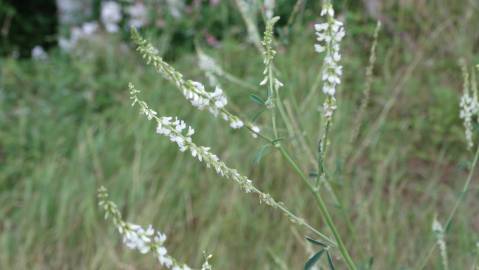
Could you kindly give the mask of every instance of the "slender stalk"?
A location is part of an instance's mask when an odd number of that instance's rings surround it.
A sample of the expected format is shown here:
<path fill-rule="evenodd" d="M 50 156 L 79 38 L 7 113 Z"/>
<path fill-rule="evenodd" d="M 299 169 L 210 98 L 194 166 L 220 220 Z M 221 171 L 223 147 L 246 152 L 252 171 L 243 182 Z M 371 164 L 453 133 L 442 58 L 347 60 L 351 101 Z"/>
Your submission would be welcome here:
<path fill-rule="evenodd" d="M 329 117 L 326 121 L 326 124 L 324 132 L 319 141 L 319 148 L 317 162 L 317 167 L 318 173 L 317 182 L 319 188 L 320 180 L 324 179 L 325 173 L 325 168 L 324 161 L 326 153 L 327 143 L 331 123 L 331 119 Z"/>
<path fill-rule="evenodd" d="M 270 99 L 271 105 L 270 103 L 272 114 L 272 122 L 274 138 L 278 140 L 278 135 L 276 119 L 276 111 L 274 107 L 276 102 L 277 96 L 275 96 L 274 85 L 273 87 L 274 79 L 273 72 L 271 63 L 270 63 L 267 68 L 268 68 L 269 86 L 268 94 Z"/>
<path fill-rule="evenodd" d="M 446 222 L 445 226 L 445 230 L 448 231 L 453 218 L 461 202 L 464 200 L 465 196 L 469 189 L 469 186 L 472 180 L 472 178 L 474 174 L 474 169 L 476 165 L 479 158 L 479 146 L 478 146 L 470 171 L 470 172 L 461 192 Z"/>
<path fill-rule="evenodd" d="M 465 199 L 465 196 L 469 189 L 469 186 L 472 180 L 479 157 L 479 147 L 478 145 L 469 174 L 465 182 L 462 190 L 454 205 L 454 206 L 449 215 L 445 225 L 445 231 L 447 232 L 449 229 L 453 218 L 459 207 L 461 202 Z M 425 258 L 421 261 L 419 265 L 416 269 L 424 269 L 434 250 L 435 250 L 436 244 L 433 244 L 429 249 Z"/>
<path fill-rule="evenodd" d="M 283 156 L 288 162 L 313 194 L 320 211 L 322 217 L 332 232 L 338 246 L 338 248 L 347 265 L 349 270 L 355 270 L 357 269 L 343 242 L 339 233 L 334 223 L 325 203 L 322 198 L 318 190 L 311 184 L 309 180 L 297 164 L 291 157 L 286 150 L 279 142 L 276 146 L 279 149 Z"/>

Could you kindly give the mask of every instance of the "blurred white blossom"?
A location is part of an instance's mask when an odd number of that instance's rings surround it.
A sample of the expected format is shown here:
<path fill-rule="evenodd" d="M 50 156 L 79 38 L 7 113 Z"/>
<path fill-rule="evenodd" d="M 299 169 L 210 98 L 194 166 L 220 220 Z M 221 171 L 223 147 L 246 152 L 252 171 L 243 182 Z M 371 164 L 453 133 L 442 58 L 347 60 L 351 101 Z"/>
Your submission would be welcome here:
<path fill-rule="evenodd" d="M 93 21 L 91 22 L 85 22 L 82 26 L 83 35 L 88 36 L 92 35 L 97 32 L 98 28 L 98 23 Z"/>
<path fill-rule="evenodd" d="M 102 3 L 101 10 L 101 20 L 107 32 L 116 32 L 119 30 L 118 23 L 121 21 L 122 17 L 121 11 L 121 7 L 117 2 L 113 1 L 109 1 Z"/>
<path fill-rule="evenodd" d="M 58 41 L 59 46 L 62 50 L 67 52 L 75 48 L 80 40 L 85 39 L 91 38 L 93 35 L 97 33 L 99 27 L 97 22 L 91 21 L 92 22 L 88 22 L 82 23 L 84 24 L 79 27 L 74 27 L 71 29 L 70 38 L 60 37 Z"/>
<path fill-rule="evenodd" d="M 273 17 L 275 5 L 276 5 L 275 0 L 264 0 L 265 16 L 266 14 L 267 19 L 271 19 Z"/>
<path fill-rule="evenodd" d="M 437 244 L 439 248 L 444 269 L 449 269 L 448 267 L 448 263 L 447 248 L 445 238 L 445 232 L 443 227 L 437 219 L 438 218 L 434 218 L 432 226 L 432 230 L 435 235 Z"/>
<path fill-rule="evenodd" d="M 36 60 L 45 60 L 49 57 L 48 56 L 43 47 L 39 45 L 38 45 L 34 47 L 31 52 L 31 57 Z"/>
<path fill-rule="evenodd" d="M 166 4 L 172 17 L 173 17 L 176 19 L 178 19 L 182 17 L 182 12 L 185 6 L 184 0 L 166 0 Z"/>
<path fill-rule="evenodd" d="M 142 27 L 147 24 L 148 18 L 148 13 L 146 8 L 144 4 L 140 2 L 136 2 L 136 3 L 132 5 L 127 8 L 127 14 L 129 15 L 129 19 L 128 23 L 130 27 L 134 27 L 138 28 Z"/>

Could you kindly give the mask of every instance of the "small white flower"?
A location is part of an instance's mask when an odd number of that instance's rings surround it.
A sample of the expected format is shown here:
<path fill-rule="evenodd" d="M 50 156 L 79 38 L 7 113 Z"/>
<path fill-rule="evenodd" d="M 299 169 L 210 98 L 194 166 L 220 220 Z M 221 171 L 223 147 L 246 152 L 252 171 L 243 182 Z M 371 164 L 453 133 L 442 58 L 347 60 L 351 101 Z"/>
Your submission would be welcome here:
<path fill-rule="evenodd" d="M 345 35 L 344 27 L 342 22 L 338 21 L 334 18 L 334 11 L 331 4 L 327 3 L 322 9 L 321 16 L 328 16 L 328 21 L 324 23 L 319 23 L 314 26 L 319 43 L 314 46 L 316 52 L 321 53 L 326 52 L 322 73 L 323 87 L 323 93 L 330 96 L 334 96 L 336 92 L 336 88 L 340 83 L 340 77 L 342 74 L 342 68 L 339 62 L 341 59 L 340 48 L 339 44 Z"/>
<path fill-rule="evenodd" d="M 174 264 L 173 263 L 172 259 L 168 256 L 159 256 L 158 259 L 161 265 L 162 265 L 168 268 L 172 268 L 170 267 Z"/>
<path fill-rule="evenodd" d="M 142 27 L 147 24 L 148 19 L 147 15 L 147 10 L 144 4 L 140 2 L 136 2 L 136 3 L 132 5 L 127 8 L 127 13 L 130 17 L 128 23 L 131 27 L 135 27 L 138 28 Z"/>
<path fill-rule="evenodd" d="M 260 132 L 260 128 L 257 126 L 252 126 L 252 131 L 253 131 L 252 135 L 255 139 L 256 138 L 259 136 L 256 134 Z"/>
<path fill-rule="evenodd" d="M 101 12 L 101 20 L 105 27 L 108 32 L 117 32 L 119 28 L 118 25 L 122 18 L 121 11 L 121 6 L 117 3 L 114 1 L 109 1 L 102 3 Z"/>
<path fill-rule="evenodd" d="M 89 36 L 94 34 L 98 29 L 98 23 L 93 21 L 91 22 L 87 22 L 82 25 L 82 30 L 84 35 Z"/>
<path fill-rule="evenodd" d="M 232 121 L 230 124 L 231 128 L 236 129 L 238 129 L 244 126 L 244 123 L 240 120 L 239 119 Z"/>
<path fill-rule="evenodd" d="M 64 51 L 70 51 L 72 49 L 73 45 L 70 40 L 62 37 L 60 37 L 58 41 L 58 44 L 60 48 Z"/>
<path fill-rule="evenodd" d="M 48 57 L 47 53 L 45 51 L 42 46 L 36 45 L 32 50 L 31 55 L 33 59 L 38 60 L 46 60 Z"/>
<path fill-rule="evenodd" d="M 316 52 L 321 53 L 325 51 L 325 47 L 323 47 L 323 46 L 319 44 L 316 44 L 314 45 L 315 49 Z"/>

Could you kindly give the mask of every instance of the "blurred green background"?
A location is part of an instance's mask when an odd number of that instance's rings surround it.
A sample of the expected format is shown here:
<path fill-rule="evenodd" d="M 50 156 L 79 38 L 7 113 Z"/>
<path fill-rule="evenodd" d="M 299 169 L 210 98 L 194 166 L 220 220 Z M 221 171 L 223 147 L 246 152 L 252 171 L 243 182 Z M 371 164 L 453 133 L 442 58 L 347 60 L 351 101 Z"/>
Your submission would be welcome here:
<path fill-rule="evenodd" d="M 130 81 L 143 91 L 142 96 L 162 115 L 180 116 L 196 129 L 195 142 L 210 147 L 230 166 L 253 179 L 257 186 L 273 195 L 322 231 L 329 233 L 312 204 L 313 198 L 277 152 L 271 151 L 257 164 L 254 159 L 262 144 L 243 131 L 233 131 L 223 122 L 193 108 L 171 84 L 165 81 L 140 59 L 128 38 L 126 22 L 122 21 L 120 32 L 111 33 L 101 30 L 68 52 L 56 48 L 57 32 L 67 36 L 70 28 L 57 25 L 47 40 L 31 35 L 31 40 L 19 42 L 14 33 L 3 29 L 0 66 L 0 269 L 149 269 L 157 267 L 154 258 L 135 253 L 122 246 L 120 238 L 97 207 L 96 190 L 100 185 L 106 186 L 128 220 L 144 225 L 151 224 L 168 234 L 167 246 L 172 255 L 190 265 L 201 265 L 204 251 L 213 254 L 214 269 L 301 269 L 313 250 L 303 238 L 309 233 L 291 225 L 284 216 L 264 206 L 187 155 L 179 152 L 168 140 L 154 134 L 155 127 L 130 106 L 127 85 Z M 373 260 L 373 269 L 415 269 L 435 241 L 431 226 L 434 215 L 444 222 L 462 187 L 472 155 L 466 148 L 458 106 L 463 82 L 458 61 L 463 57 L 470 66 L 479 62 L 477 52 L 479 43 L 479 3 L 473 0 L 422 0 L 348 1 L 334 1 L 339 18 L 344 21 L 347 34 L 342 46 L 345 77 L 338 97 L 338 110 L 332 132 L 328 164 L 334 179 L 333 185 L 345 208 L 338 210 L 331 197 L 325 196 L 354 259 L 363 266 Z M 256 87 L 262 79 L 262 57 L 254 45 L 247 41 L 247 29 L 234 1 L 186 1 L 178 18 L 165 11 L 151 10 L 154 22 L 141 30 L 155 44 L 168 61 L 187 77 L 207 83 L 204 74 L 198 67 L 195 44 L 213 57 L 230 74 Z M 277 1 L 276 13 L 282 17 L 275 34 L 278 54 L 275 60 L 281 81 L 285 84 L 281 94 L 288 103 L 298 126 L 303 128 L 314 152 L 314 137 L 319 121 L 318 102 L 305 99 L 318 75 L 322 59 L 313 49 L 315 39 L 312 24 L 320 20 L 320 2 L 301 1 Z M 471 190 L 446 235 L 451 269 L 471 269 L 476 259 L 479 225 L 477 172 Z M 369 106 L 363 123 L 355 122 L 365 82 L 365 74 L 376 20 L 382 20 L 384 27 L 380 33 Z M 231 103 L 251 119 L 262 109 L 249 98 L 249 94 L 265 95 L 258 85 L 254 91 L 222 77 L 221 82 Z M 14 5 L 1 2 L 0 26 L 5 29 L 5 19 L 21 12 Z M 296 147 L 293 139 L 286 143 L 305 171 L 309 171 L 308 157 Z M 47 59 L 30 59 L 29 54 L 34 45 L 45 45 Z M 425 269 L 441 269 L 439 253 L 435 250 Z M 261 34 L 264 26 L 259 3 L 254 17 Z M 256 121 L 268 132 L 269 116 L 265 114 Z M 351 141 L 351 132 L 359 125 L 359 136 Z M 98 20 L 100 15 L 96 10 L 88 20 Z M 345 268 L 336 256 L 338 269 Z M 292 20 L 291 14 L 297 4 L 298 9 Z"/>

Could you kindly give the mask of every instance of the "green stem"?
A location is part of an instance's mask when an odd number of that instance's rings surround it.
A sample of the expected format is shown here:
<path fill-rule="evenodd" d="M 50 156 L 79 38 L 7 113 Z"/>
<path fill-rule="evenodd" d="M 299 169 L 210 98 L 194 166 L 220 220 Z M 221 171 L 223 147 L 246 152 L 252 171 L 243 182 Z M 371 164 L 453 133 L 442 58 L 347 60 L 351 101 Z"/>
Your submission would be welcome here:
<path fill-rule="evenodd" d="M 269 64 L 268 65 L 268 80 L 269 84 L 268 91 L 268 98 L 270 103 L 269 105 L 272 112 L 272 124 L 274 136 L 274 139 L 278 139 L 278 133 L 276 123 L 276 118 L 275 101 L 277 97 L 276 98 L 274 91 L 274 79 L 272 67 L 271 63 Z"/>
<path fill-rule="evenodd" d="M 281 144 L 277 144 L 276 147 L 278 147 L 283 156 L 293 168 L 307 186 L 309 190 L 313 193 L 318 206 L 322 217 L 332 232 L 335 239 L 337 243 L 339 250 L 347 265 L 349 270 L 355 270 L 357 269 L 343 242 L 337 229 L 328 210 L 326 205 L 321 196 L 318 190 L 312 185 L 307 177 Z"/>
<path fill-rule="evenodd" d="M 448 231 L 449 228 L 453 218 L 460 204 L 464 199 L 466 194 L 469 189 L 470 182 L 472 181 L 472 178 L 474 174 L 474 170 L 477 164 L 479 157 L 479 147 L 478 145 L 473 161 L 468 177 L 465 182 L 462 190 L 454 205 L 454 206 L 446 222 L 445 226 L 445 230 Z M 424 269 L 434 250 L 437 244 L 433 244 L 428 251 L 427 255 L 417 268 L 418 269 Z"/>

